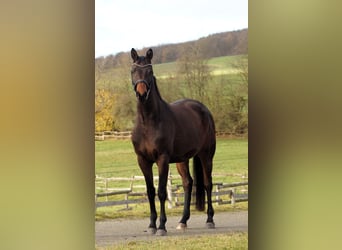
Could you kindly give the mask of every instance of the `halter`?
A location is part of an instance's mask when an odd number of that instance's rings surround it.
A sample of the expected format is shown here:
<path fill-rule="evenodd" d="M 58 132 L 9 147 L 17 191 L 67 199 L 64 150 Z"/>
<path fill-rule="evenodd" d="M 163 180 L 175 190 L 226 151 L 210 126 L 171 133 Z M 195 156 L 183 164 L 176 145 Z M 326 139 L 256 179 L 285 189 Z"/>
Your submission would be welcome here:
<path fill-rule="evenodd" d="M 148 88 L 146 96 L 146 101 L 148 98 L 150 93 L 151 87 L 151 86 L 146 80 L 142 79 L 139 79 L 135 81 L 132 81 L 133 86 L 134 90 L 136 93 L 136 95 L 138 95 L 136 91 L 137 84 L 141 82 L 143 82 L 147 87 Z M 133 62 L 132 67 L 133 65 L 138 67 L 143 68 L 150 66 L 152 67 L 152 64 L 140 65 L 136 63 L 134 63 Z"/>
<path fill-rule="evenodd" d="M 132 66 L 134 65 L 135 66 L 139 66 L 137 67 L 143 68 L 148 66 L 152 66 L 152 64 L 140 65 L 136 63 L 133 63 Z"/>

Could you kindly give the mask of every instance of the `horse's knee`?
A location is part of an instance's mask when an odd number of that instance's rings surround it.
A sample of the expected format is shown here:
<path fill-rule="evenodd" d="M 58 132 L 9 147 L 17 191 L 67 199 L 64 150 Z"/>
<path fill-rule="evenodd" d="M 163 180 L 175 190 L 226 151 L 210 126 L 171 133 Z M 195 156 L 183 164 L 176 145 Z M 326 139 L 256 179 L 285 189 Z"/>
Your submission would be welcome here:
<path fill-rule="evenodd" d="M 204 187 L 206 191 L 211 193 L 213 185 L 210 183 L 206 183 L 205 182 Z"/>
<path fill-rule="evenodd" d="M 158 191 L 158 197 L 160 201 L 165 201 L 167 197 L 167 193 L 166 188 L 159 188 Z"/>
<path fill-rule="evenodd" d="M 147 193 L 149 198 L 154 198 L 155 196 L 155 189 L 156 188 L 152 187 L 147 189 Z"/>
<path fill-rule="evenodd" d="M 191 177 L 189 178 L 188 178 L 184 180 L 183 181 L 183 186 L 185 190 L 190 190 L 188 189 L 192 188 L 193 183 L 193 179 Z"/>
<path fill-rule="evenodd" d="M 188 180 L 188 184 L 191 188 L 193 184 L 193 180 L 190 176 Z"/>

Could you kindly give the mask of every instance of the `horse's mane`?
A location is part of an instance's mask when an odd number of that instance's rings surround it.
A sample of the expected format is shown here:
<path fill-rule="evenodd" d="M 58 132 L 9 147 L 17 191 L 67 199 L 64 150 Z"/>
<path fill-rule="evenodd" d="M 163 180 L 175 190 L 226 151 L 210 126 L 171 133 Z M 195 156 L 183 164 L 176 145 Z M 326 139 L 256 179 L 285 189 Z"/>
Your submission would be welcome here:
<path fill-rule="evenodd" d="M 162 100 L 162 98 L 159 91 L 157 84 L 157 81 L 155 76 L 153 76 L 155 89 L 156 89 L 156 92 L 159 98 Z"/>

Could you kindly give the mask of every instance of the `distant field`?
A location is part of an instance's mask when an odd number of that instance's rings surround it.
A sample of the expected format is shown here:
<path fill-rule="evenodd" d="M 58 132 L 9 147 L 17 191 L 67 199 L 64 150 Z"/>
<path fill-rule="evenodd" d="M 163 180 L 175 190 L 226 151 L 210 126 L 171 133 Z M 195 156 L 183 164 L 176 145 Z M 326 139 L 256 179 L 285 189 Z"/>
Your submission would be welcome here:
<path fill-rule="evenodd" d="M 221 78 L 225 78 L 229 77 L 229 78 L 234 80 L 235 76 L 239 72 L 232 66 L 237 62 L 244 56 L 242 55 L 235 56 L 229 56 L 215 57 L 208 60 L 207 62 L 211 70 L 211 73 L 214 78 L 213 81 L 214 83 L 218 81 L 215 79 L 219 76 Z M 157 79 L 164 79 L 170 77 L 174 77 L 177 73 L 177 62 L 168 62 L 170 63 L 156 64 L 153 65 L 154 73 Z M 102 76 L 102 79 L 97 83 L 97 87 L 101 87 L 105 83 L 111 85 L 120 78 L 122 80 L 123 75 L 119 68 L 115 68 L 106 71 Z M 130 75 L 129 67 L 127 70 L 127 74 L 123 74 L 125 78 L 126 76 L 129 83 Z"/>
<path fill-rule="evenodd" d="M 213 58 L 208 61 L 208 64 L 212 72 L 211 72 L 213 76 L 221 75 L 225 75 L 238 74 L 239 72 L 238 70 L 233 67 L 234 63 L 241 59 L 242 56 L 238 55 L 240 56 L 229 56 L 217 57 Z"/>
<path fill-rule="evenodd" d="M 208 64 L 211 70 L 212 75 L 218 75 L 235 74 L 239 72 L 237 70 L 233 68 L 233 64 L 238 61 L 241 57 L 240 55 L 236 56 L 231 56 L 215 57 L 208 60 Z M 168 63 L 158 64 L 154 65 L 154 72 L 156 76 L 156 77 L 161 78 L 168 78 L 167 77 L 176 75 L 177 71 L 177 63 L 175 62 L 172 62 Z"/>

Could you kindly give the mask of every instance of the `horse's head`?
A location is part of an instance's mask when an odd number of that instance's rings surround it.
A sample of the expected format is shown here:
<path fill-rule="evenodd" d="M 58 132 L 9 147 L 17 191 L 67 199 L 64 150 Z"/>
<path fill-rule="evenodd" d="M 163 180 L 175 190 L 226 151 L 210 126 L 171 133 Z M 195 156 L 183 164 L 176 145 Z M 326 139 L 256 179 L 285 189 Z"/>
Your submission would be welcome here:
<path fill-rule="evenodd" d="M 153 52 L 151 48 L 146 52 L 146 56 L 139 56 L 134 48 L 132 48 L 131 52 L 131 56 L 133 60 L 131 71 L 132 84 L 137 97 L 138 97 L 140 101 L 146 101 L 148 98 L 151 90 L 153 79 L 153 71 L 152 67 L 151 60 L 153 56 Z"/>

